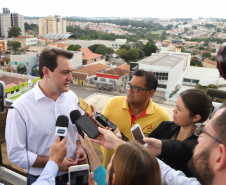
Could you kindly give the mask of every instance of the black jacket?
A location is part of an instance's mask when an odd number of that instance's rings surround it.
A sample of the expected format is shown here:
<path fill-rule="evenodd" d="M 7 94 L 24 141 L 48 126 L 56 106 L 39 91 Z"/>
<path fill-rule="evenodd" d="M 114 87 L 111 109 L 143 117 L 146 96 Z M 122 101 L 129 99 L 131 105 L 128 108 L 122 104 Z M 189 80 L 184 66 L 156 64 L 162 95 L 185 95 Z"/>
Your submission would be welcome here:
<path fill-rule="evenodd" d="M 171 138 L 175 133 L 179 131 L 180 127 L 173 122 L 171 121 L 164 121 L 152 132 L 150 133 L 148 137 L 151 137 L 162 140 L 162 150 L 161 154 L 158 158 L 160 159 L 173 168 L 177 170 L 183 171 L 186 175 L 186 176 L 191 177 L 193 176 L 191 172 L 189 170 L 187 166 L 188 161 L 192 158 L 193 150 L 197 143 L 197 136 L 193 135 L 183 141 L 173 140 L 171 140 Z"/>

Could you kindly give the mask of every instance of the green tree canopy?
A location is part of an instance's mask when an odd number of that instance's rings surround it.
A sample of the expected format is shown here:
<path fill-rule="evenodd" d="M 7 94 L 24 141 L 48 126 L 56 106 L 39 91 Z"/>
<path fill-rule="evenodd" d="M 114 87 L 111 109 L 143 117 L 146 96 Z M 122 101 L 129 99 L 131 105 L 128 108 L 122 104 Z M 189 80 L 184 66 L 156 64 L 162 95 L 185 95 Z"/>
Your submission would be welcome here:
<path fill-rule="evenodd" d="M 139 51 L 138 53 L 137 49 L 132 49 L 127 52 L 127 57 L 129 61 L 136 61 L 139 57 Z"/>
<path fill-rule="evenodd" d="M 144 52 L 146 56 L 150 56 L 152 53 L 156 53 L 157 49 L 158 49 L 155 45 L 155 44 L 149 42 L 147 43 L 146 44 L 143 49 Z"/>
<path fill-rule="evenodd" d="M 137 41 L 133 43 L 132 46 L 133 49 L 141 49 L 142 50 L 144 46 L 144 44 L 142 42 L 138 41 Z"/>
<path fill-rule="evenodd" d="M 211 53 L 209 52 L 203 52 L 202 55 L 203 58 L 210 58 L 211 57 Z"/>
<path fill-rule="evenodd" d="M 202 63 L 198 60 L 194 59 L 192 59 L 190 63 L 190 66 L 193 66 L 202 67 Z"/>
<path fill-rule="evenodd" d="M 69 45 L 67 49 L 67 50 L 72 51 L 78 51 L 81 47 L 81 46 L 77 44 L 75 45 Z"/>
<path fill-rule="evenodd" d="M 127 42 L 127 43 L 121 46 L 120 49 L 124 49 L 129 50 L 131 49 L 131 44 Z"/>
<path fill-rule="evenodd" d="M 127 55 L 128 51 L 125 49 L 124 48 L 117 50 L 116 53 L 118 56 L 121 56 L 119 57 L 125 60 L 128 61 Z"/>
<path fill-rule="evenodd" d="M 19 64 L 21 65 L 18 65 L 16 69 L 17 71 L 17 73 L 22 74 L 26 74 L 27 72 L 26 66 L 23 64 Z"/>
<path fill-rule="evenodd" d="M 10 29 L 9 27 L 8 34 L 8 38 L 17 37 L 20 35 L 21 35 L 21 31 L 20 27 L 11 27 Z"/>
<path fill-rule="evenodd" d="M 21 47 L 21 43 L 18 41 L 8 41 L 8 46 L 11 46 L 13 50 L 17 50 Z"/>
<path fill-rule="evenodd" d="M 96 49 L 101 45 L 103 44 L 95 44 L 88 47 L 93 53 L 96 53 Z"/>

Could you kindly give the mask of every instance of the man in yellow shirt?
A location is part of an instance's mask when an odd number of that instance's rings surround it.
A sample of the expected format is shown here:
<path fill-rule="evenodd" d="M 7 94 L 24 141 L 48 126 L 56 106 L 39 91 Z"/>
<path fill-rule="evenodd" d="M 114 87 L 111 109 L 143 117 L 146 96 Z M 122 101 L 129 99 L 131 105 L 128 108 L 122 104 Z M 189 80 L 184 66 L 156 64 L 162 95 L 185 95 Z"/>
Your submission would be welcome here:
<path fill-rule="evenodd" d="M 133 77 L 129 83 L 127 83 L 127 96 L 120 96 L 112 98 L 107 104 L 102 112 L 102 114 L 110 120 L 119 128 L 120 132 L 124 134 L 129 140 L 134 140 L 130 130 L 131 127 L 138 123 L 140 125 L 143 132 L 146 137 L 163 121 L 169 121 L 169 116 L 165 109 L 161 107 L 157 104 L 152 101 L 151 98 L 154 94 L 156 90 L 158 84 L 157 80 L 152 72 L 141 70 L 136 70 Z M 111 157 L 114 152 L 112 150 L 104 149 L 104 160 L 103 164 L 105 169 L 110 161 Z"/>

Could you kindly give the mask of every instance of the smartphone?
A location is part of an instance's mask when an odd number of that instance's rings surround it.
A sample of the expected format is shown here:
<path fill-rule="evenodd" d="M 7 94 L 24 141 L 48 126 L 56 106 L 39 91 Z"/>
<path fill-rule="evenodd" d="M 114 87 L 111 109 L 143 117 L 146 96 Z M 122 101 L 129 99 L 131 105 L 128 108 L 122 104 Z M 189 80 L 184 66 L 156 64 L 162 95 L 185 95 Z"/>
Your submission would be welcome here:
<path fill-rule="evenodd" d="M 147 147 L 147 143 L 146 143 L 143 141 L 144 135 L 141 128 L 139 124 L 135 124 L 137 125 L 134 125 L 131 129 L 132 134 L 135 140 L 136 140 L 146 147 Z"/>
<path fill-rule="evenodd" d="M 88 185 L 89 173 L 89 165 L 87 164 L 83 165 L 78 165 L 69 167 L 69 185 Z"/>
<path fill-rule="evenodd" d="M 93 139 L 97 137 L 100 134 L 96 125 L 85 115 L 82 116 L 75 122 L 76 126 L 83 130 L 89 137 Z"/>
<path fill-rule="evenodd" d="M 114 132 L 117 128 L 117 126 L 112 122 L 108 119 L 102 114 L 100 112 L 96 112 L 95 117 L 95 118 L 99 123 L 105 127 L 107 126 L 113 129 L 111 130 Z"/>
<path fill-rule="evenodd" d="M 81 98 L 79 98 L 78 106 L 82 109 L 83 109 L 84 112 L 87 111 L 89 115 L 90 113 L 91 115 L 92 109 L 90 106 L 91 105 L 89 105 Z"/>

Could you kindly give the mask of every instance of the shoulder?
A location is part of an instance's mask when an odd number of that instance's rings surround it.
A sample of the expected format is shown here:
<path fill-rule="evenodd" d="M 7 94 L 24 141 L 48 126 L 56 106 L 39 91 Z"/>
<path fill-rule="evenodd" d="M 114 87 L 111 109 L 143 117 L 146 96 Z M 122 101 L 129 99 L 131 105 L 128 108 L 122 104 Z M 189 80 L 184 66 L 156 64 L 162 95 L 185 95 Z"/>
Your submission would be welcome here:
<path fill-rule="evenodd" d="M 31 90 L 22 95 L 18 98 L 17 98 L 13 104 L 13 106 L 18 106 L 26 104 L 30 102 L 32 102 L 32 99 L 33 101 L 35 97 L 34 96 L 34 89 L 31 89 Z"/>
<path fill-rule="evenodd" d="M 125 101 L 126 97 L 127 96 L 116 96 L 112 98 L 108 101 L 108 104 L 117 104 L 121 103 L 121 104 Z"/>

